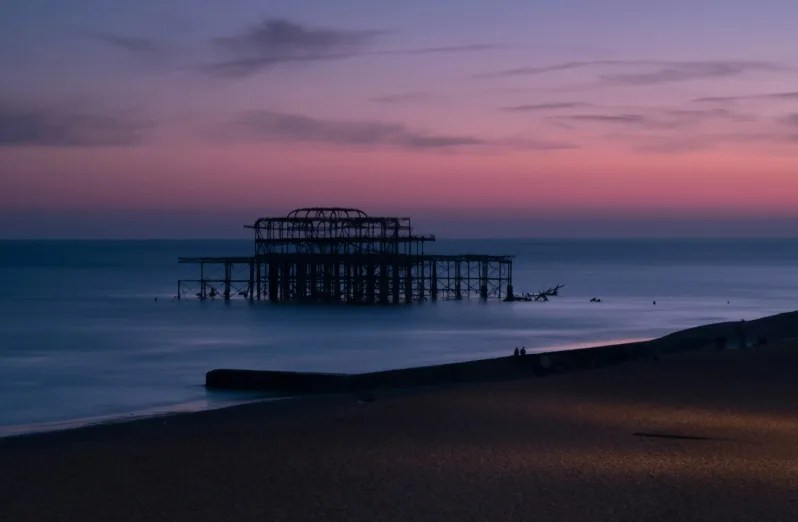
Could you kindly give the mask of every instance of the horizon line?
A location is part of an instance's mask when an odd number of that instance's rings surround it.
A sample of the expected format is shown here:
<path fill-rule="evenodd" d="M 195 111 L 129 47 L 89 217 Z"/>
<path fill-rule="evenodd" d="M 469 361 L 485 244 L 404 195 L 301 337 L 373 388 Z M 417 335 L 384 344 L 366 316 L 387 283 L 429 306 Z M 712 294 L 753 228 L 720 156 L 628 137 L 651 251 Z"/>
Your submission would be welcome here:
<path fill-rule="evenodd" d="M 519 240 L 580 241 L 596 241 L 619 240 L 639 241 L 656 240 L 761 240 L 798 240 L 798 235 L 793 236 L 523 236 L 501 237 L 437 237 L 431 242 L 444 241 L 515 241 Z M 62 238 L 54 237 L 34 237 L 28 238 L 0 237 L 0 242 L 32 242 L 37 241 L 68 242 L 72 241 L 101 242 L 121 241 L 132 242 L 157 241 L 161 242 L 194 241 L 221 241 L 252 242 L 253 238 L 207 237 L 202 238 L 180 237 L 69 237 Z"/>

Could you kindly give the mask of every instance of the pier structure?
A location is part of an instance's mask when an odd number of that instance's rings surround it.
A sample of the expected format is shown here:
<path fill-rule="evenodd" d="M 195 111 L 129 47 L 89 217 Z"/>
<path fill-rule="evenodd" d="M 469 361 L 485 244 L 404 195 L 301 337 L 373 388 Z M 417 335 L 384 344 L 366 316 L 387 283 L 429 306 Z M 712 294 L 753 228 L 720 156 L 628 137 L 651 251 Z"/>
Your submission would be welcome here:
<path fill-rule="evenodd" d="M 203 257 L 179 258 L 179 263 L 199 264 L 200 279 L 178 281 L 178 298 L 221 299 L 228 300 L 237 296 L 252 300 L 267 300 L 275 302 L 318 302 L 364 304 L 390 304 L 423 302 L 427 300 L 470 298 L 513 300 L 512 273 L 512 256 L 464 254 L 460 255 L 425 254 L 424 245 L 435 240 L 435 236 L 414 234 L 409 217 L 372 217 L 357 209 L 339 208 L 301 208 L 279 218 L 261 218 L 246 227 L 254 230 L 255 250 L 252 257 Z"/>

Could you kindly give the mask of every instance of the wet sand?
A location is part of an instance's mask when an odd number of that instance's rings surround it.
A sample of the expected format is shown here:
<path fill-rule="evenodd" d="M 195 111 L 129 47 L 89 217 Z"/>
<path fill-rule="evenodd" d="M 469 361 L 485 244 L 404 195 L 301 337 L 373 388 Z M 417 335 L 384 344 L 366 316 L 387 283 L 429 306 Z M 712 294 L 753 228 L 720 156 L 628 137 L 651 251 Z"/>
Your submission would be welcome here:
<path fill-rule="evenodd" d="M 721 352 L 707 349 L 662 356 L 659 361 L 640 361 L 612 367 L 532 379 L 404 394 L 377 393 L 374 402 L 359 403 L 351 396 L 310 398 L 0 440 L 0 521 L 84 520 L 257 521 L 285 520 L 574 521 L 609 520 L 795 520 L 798 509 L 798 341 L 783 341 L 757 348 Z M 698 439 L 665 438 L 639 434 L 702 437 Z"/>

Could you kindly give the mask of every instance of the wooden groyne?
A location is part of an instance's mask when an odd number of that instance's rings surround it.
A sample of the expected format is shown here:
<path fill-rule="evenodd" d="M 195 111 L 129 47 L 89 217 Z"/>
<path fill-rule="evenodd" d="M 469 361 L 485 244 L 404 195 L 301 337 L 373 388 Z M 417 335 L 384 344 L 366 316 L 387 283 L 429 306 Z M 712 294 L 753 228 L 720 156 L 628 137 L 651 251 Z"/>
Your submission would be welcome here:
<path fill-rule="evenodd" d="M 766 343 L 768 338 L 775 340 L 795 337 L 798 333 L 798 312 L 789 312 L 748 322 L 725 322 L 687 329 L 654 340 L 526 355 L 503 357 L 473 361 L 358 374 L 342 374 L 222 369 L 206 373 L 206 388 L 212 389 L 261 391 L 293 395 L 361 392 L 463 383 L 487 382 L 527 378 L 615 365 L 640 360 L 656 360 L 661 355 L 713 346 L 720 349 Z"/>
<path fill-rule="evenodd" d="M 210 389 L 261 391 L 285 394 L 305 394 L 361 392 L 374 390 L 397 389 L 450 384 L 484 382 L 540 377 L 557 372 L 578 370 L 619 363 L 648 356 L 649 343 L 642 342 L 602 347 L 497 358 L 358 374 L 339 374 L 221 369 L 206 373 L 206 387 Z"/>

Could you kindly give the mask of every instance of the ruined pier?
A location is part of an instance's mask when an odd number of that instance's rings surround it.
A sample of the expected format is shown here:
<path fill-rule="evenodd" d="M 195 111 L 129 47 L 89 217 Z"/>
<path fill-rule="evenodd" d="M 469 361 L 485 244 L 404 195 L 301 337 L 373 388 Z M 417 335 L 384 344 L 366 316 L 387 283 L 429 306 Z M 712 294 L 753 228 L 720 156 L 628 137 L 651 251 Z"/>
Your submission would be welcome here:
<path fill-rule="evenodd" d="M 313 208 L 296 209 L 285 217 L 260 219 L 246 227 L 254 230 L 254 255 L 250 257 L 179 257 L 179 262 L 199 265 L 200 279 L 178 281 L 178 298 L 221 299 L 228 300 L 236 297 L 277 302 L 316 302 L 362 304 L 390 304 L 423 302 L 428 300 L 469 298 L 513 300 L 512 271 L 513 256 L 464 254 L 458 255 L 425 254 L 424 244 L 435 240 L 435 236 L 414 234 L 409 217 L 373 217 L 355 208 Z"/>

